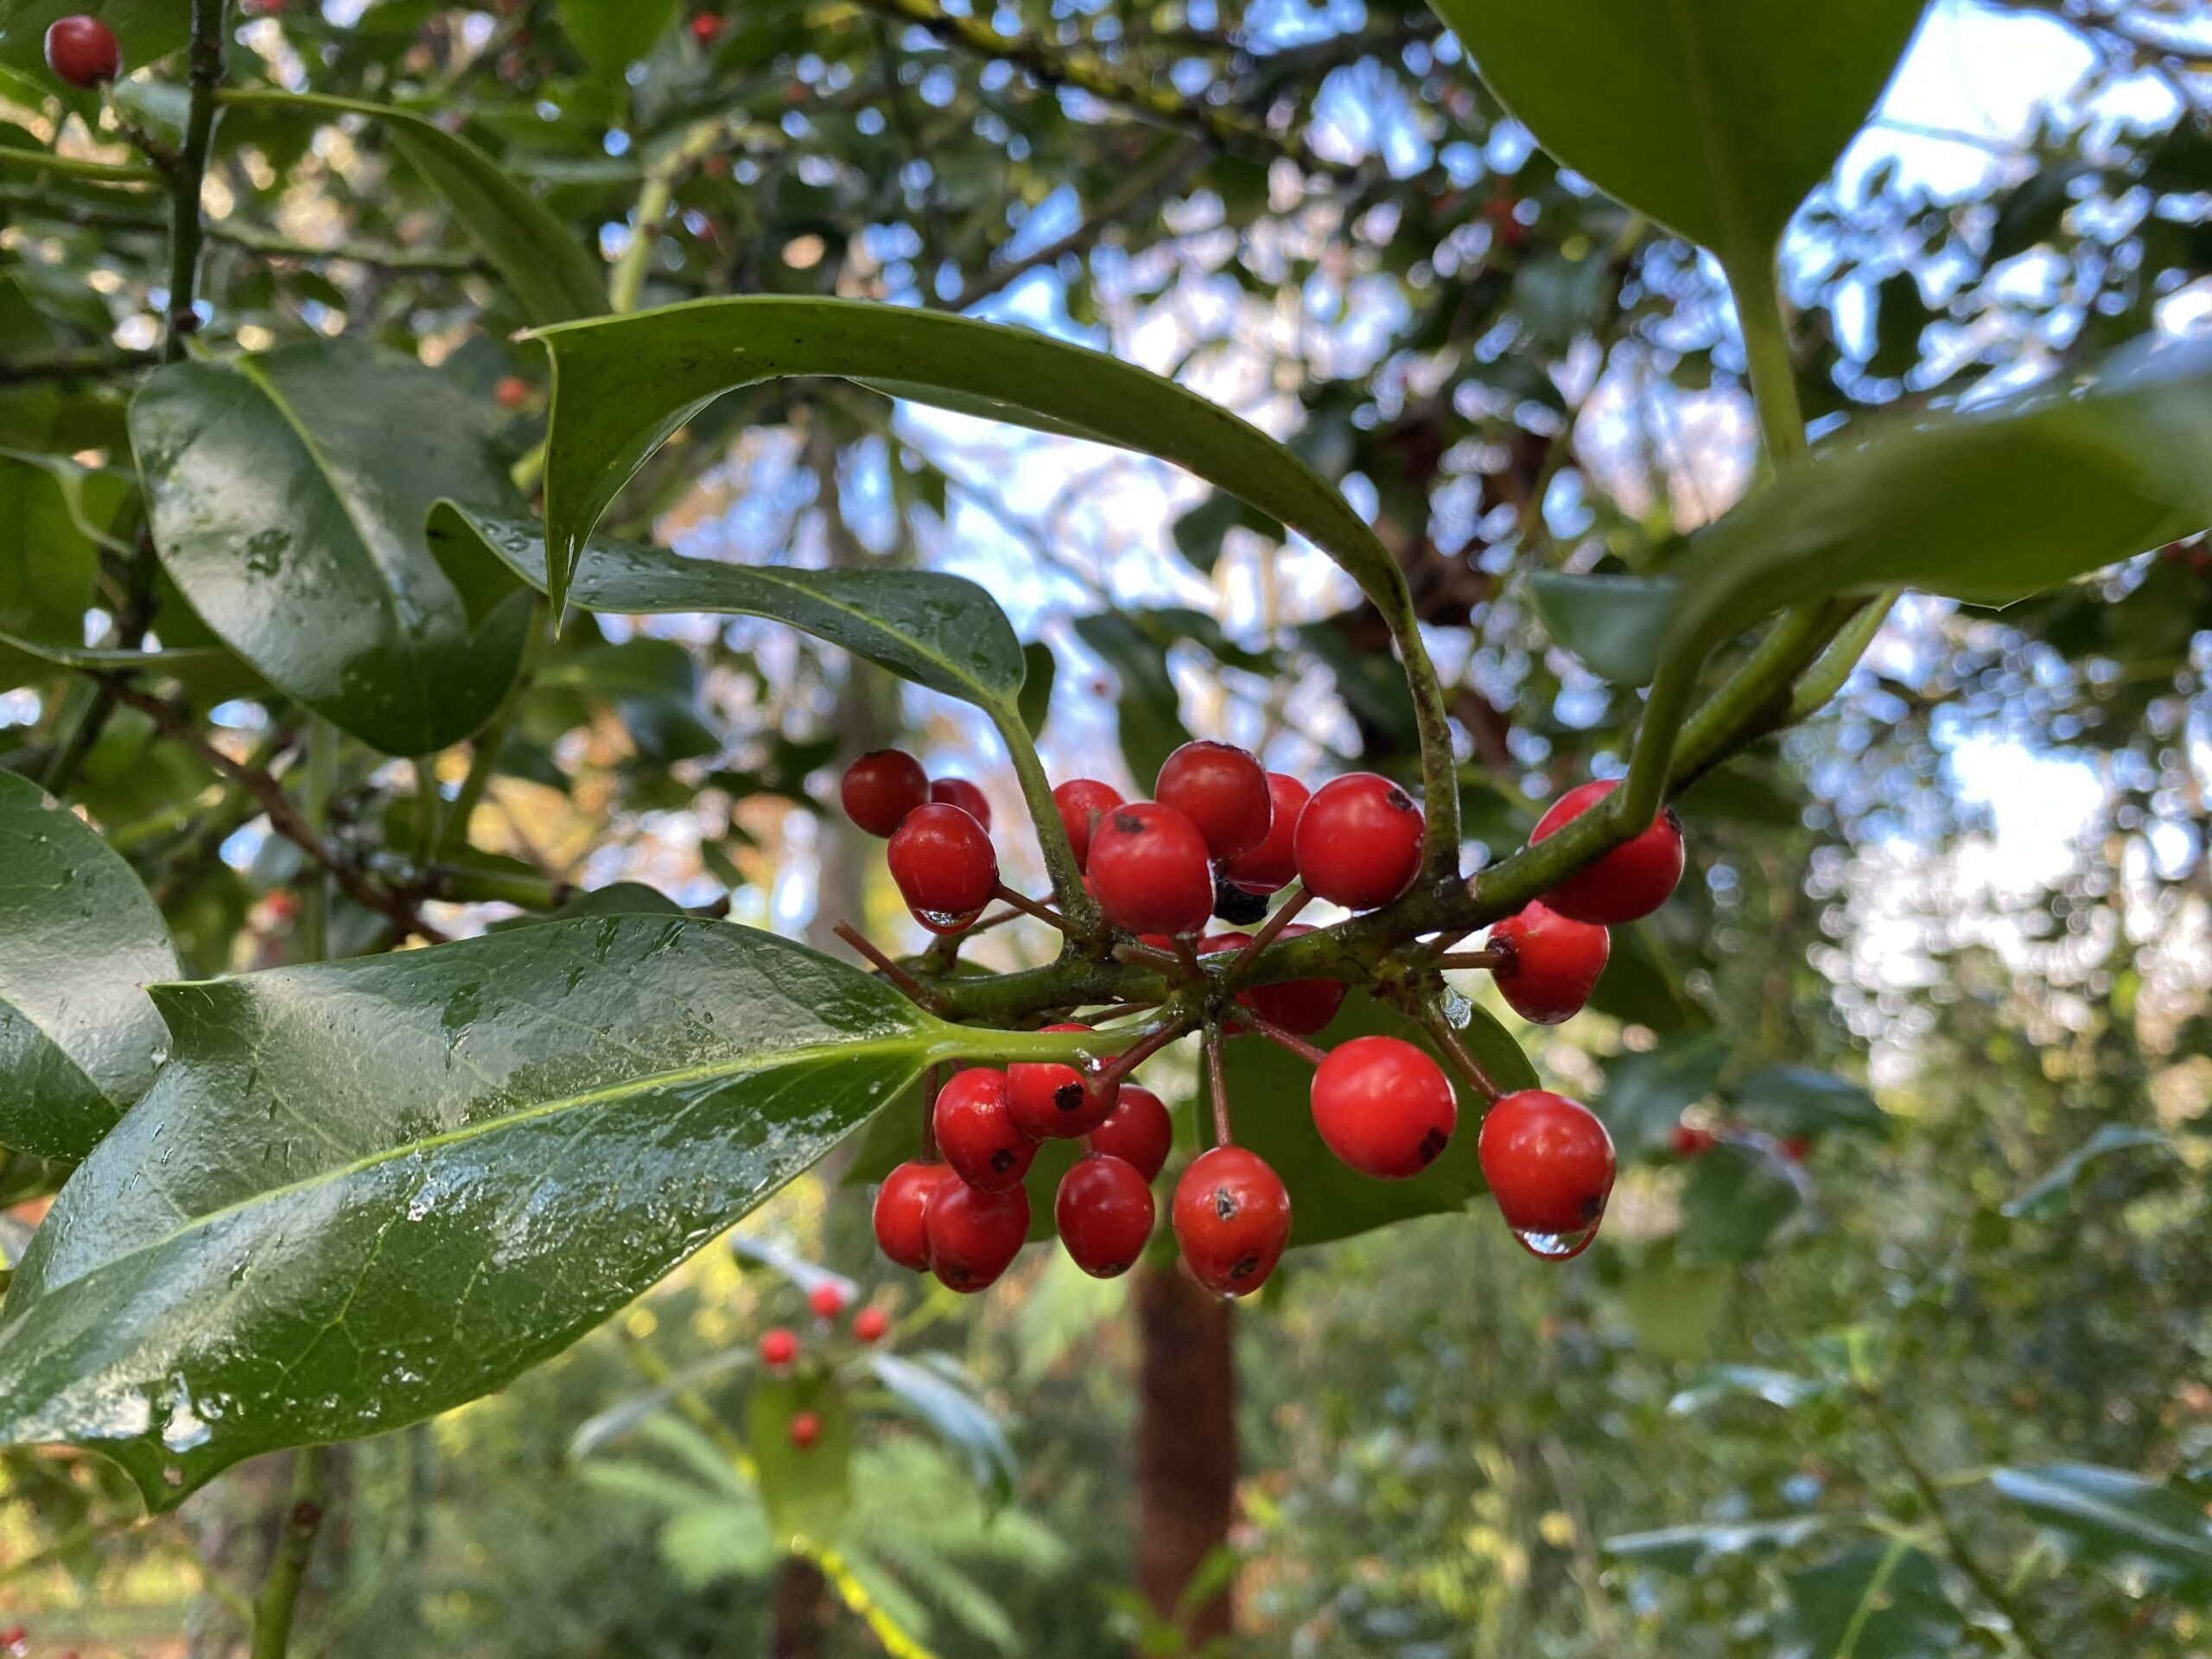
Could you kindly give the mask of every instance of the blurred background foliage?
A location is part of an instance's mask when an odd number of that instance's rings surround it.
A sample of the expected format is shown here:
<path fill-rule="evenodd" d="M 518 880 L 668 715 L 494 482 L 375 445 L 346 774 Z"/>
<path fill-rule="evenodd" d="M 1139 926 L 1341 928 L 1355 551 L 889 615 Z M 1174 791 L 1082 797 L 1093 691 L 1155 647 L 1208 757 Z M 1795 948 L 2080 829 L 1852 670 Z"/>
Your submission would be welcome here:
<path fill-rule="evenodd" d="M 1233 1583 L 1234 1652 L 1428 1659 L 2201 1656 L 2211 1650 L 2212 1101 L 2212 556 L 2183 544 L 2000 614 L 1908 601 L 1830 714 L 1707 779 L 1683 805 L 1701 879 L 1617 944 L 1593 1012 L 1529 1039 L 1535 1061 L 1607 1115 L 1630 1163 L 1605 1239 L 1565 1270 L 1524 1258 L 1497 1228 L 1439 1216 L 1299 1254 L 1236 1326 L 1238 1516 L 1189 1604 Z M 1471 835 L 1502 851 L 1561 785 L 1616 763 L 1633 702 L 1550 645 L 1523 596 L 1529 572 L 1639 568 L 1742 491 L 1754 448 L 1732 315 L 1712 266 L 1535 152 L 1426 9 L 1381 0 L 1034 0 L 943 13 L 929 0 L 772 0 L 701 13 L 627 0 L 530 0 L 481 11 L 419 0 L 245 0 L 234 73 L 417 107 L 465 132 L 658 303 L 728 291 L 836 294 L 959 309 L 1052 330 L 1170 372 L 1287 437 L 1375 519 L 1411 579 L 1463 733 Z M 614 527 L 702 556 L 810 564 L 923 563 L 985 580 L 1054 674 L 1035 715 L 1056 773 L 1141 782 L 1188 733 L 1233 738 L 1287 770 L 1412 769 L 1412 721 L 1377 620 L 1314 552 L 1146 461 L 886 403 L 843 384 L 789 383 L 726 399 L 694 421 L 622 499 Z M 2212 314 L 2212 10 L 2190 1 L 1939 2 L 1881 117 L 1801 216 L 1784 254 L 1801 386 L 1823 433 L 1874 407 L 1935 408 L 2057 374 L 2079 353 Z M 833 1345 L 785 1274 L 715 1249 L 573 1351 L 486 1402 L 347 1452 L 299 1645 L 311 1654 L 737 1656 L 778 1640 L 780 1570 L 729 1448 L 757 1379 L 727 1357 L 779 1321 Z M 574 902 L 708 907 L 823 942 L 840 918 L 903 937 L 876 853 L 821 813 L 842 758 L 896 738 L 1019 815 L 988 731 L 965 713 L 761 623 L 575 618 L 535 686 L 474 822 L 477 874 L 624 890 Z M 835 1163 L 747 1226 L 845 1273 L 899 1318 L 896 1351 L 958 1360 L 1016 1455 L 1012 1497 L 995 1510 L 948 1445 L 895 1411 L 859 1412 L 844 1567 L 815 1637 L 836 1656 L 883 1649 L 863 1604 L 944 1655 L 1187 1652 L 1191 1623 L 1136 1596 L 1138 1337 L 1126 1286 L 1096 1286 L 1043 1250 L 974 1304 L 882 1271 Z M 376 127 L 228 115 L 212 181 L 208 336 L 246 348 L 343 334 L 412 353 L 493 408 L 518 457 L 541 435 L 544 368 L 464 234 Z M 164 222 L 146 194 L 9 166 L 0 162 L 0 502 L 35 543 L 98 583 L 137 530 L 111 476 L 125 393 L 157 337 Z M 48 1452 L 0 1457 L 0 1620 L 38 1654 L 230 1654 L 282 1490 L 253 1468 L 150 1525 L 95 1459 Z M 286 960 L 298 858 L 237 794 L 127 714 L 109 723 L 77 792 L 155 889 L 195 972 Z M 112 116 L 39 79 L 20 2 L 0 7 L 0 147 L 123 158 Z M 406 844 L 421 779 L 362 752 L 340 779 L 339 839 Z M 41 771 L 69 705 L 35 664 L 6 659 L 0 766 Z M 298 742 L 298 713 L 245 687 L 216 710 L 225 744 L 275 760 Z M 580 1457 L 577 1431 L 659 1376 L 707 1363 L 690 1395 Z M 54 589 L 0 566 L 0 623 L 43 632 Z M 0 1176 L 10 1243 L 59 1173 L 19 1159 Z M 156 136 L 179 119 L 173 74 L 122 86 L 118 106 Z M 111 7 L 134 64 L 177 43 L 150 5 Z M 458 931 L 515 919 L 506 906 L 433 906 Z M 1014 966 L 1047 942 L 1002 929 L 980 954 Z M 385 918 L 341 907 L 335 938 L 369 949 Z M 161 643 L 198 644 L 171 605 Z"/>

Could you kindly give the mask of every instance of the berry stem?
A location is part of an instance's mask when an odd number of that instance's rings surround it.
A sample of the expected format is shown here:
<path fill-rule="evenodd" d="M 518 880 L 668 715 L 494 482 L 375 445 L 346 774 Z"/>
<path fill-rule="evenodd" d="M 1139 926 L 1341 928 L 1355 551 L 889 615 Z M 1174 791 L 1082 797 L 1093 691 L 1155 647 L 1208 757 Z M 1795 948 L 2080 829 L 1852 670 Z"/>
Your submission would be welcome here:
<path fill-rule="evenodd" d="M 1123 943 L 1115 946 L 1112 953 L 1116 961 L 1128 964 L 1153 968 L 1164 973 L 1173 973 L 1180 969 L 1182 964 L 1175 954 L 1135 943 Z"/>
<path fill-rule="evenodd" d="M 1293 896 L 1271 914 L 1228 966 L 1225 976 L 1231 983 L 1235 982 L 1268 944 L 1272 943 L 1311 901 L 1313 895 L 1301 886 L 1294 893 Z"/>
<path fill-rule="evenodd" d="M 1264 1038 L 1283 1048 L 1310 1065 L 1318 1066 L 1326 1057 L 1325 1051 L 1259 1015 L 1248 1007 L 1240 1007 L 1236 1015 L 1237 1020 Z"/>
<path fill-rule="evenodd" d="M 995 896 L 1024 914 L 1043 921 L 1065 933 L 1072 931 L 1066 920 L 1055 911 L 1020 893 L 1001 881 L 995 888 Z"/>
<path fill-rule="evenodd" d="M 1141 1063 L 1185 1033 L 1189 1025 L 1181 1019 L 1171 1019 L 1147 1033 L 1091 1079 L 1088 1086 L 1092 1093 L 1102 1095 L 1120 1086 Z"/>
<path fill-rule="evenodd" d="M 1482 1097 L 1487 1105 L 1495 1103 L 1503 1092 L 1440 1009 L 1432 1005 L 1424 1016 L 1423 1024 L 1442 1049 L 1452 1065 Z"/>
<path fill-rule="evenodd" d="M 1513 952 L 1504 949 L 1489 948 L 1463 952 L 1449 952 L 1435 957 L 1433 965 L 1441 969 L 1461 969 L 1494 971 L 1500 967 L 1510 965 Z"/>
<path fill-rule="evenodd" d="M 1215 1144 L 1218 1148 L 1234 1145 L 1224 1064 L 1224 1046 L 1219 1024 L 1209 1021 L 1205 1031 L 1205 1050 Z"/>
<path fill-rule="evenodd" d="M 1090 1016 L 1090 1022 L 1095 1025 L 1102 1025 L 1111 1020 L 1145 1012 L 1160 1006 L 1157 1001 L 1128 1001 L 1108 1007 Z"/>
<path fill-rule="evenodd" d="M 1191 982 L 1203 982 L 1205 976 L 1205 970 L 1197 954 L 1194 942 L 1189 935 L 1178 935 L 1173 938 L 1174 957 L 1185 978 Z"/>
<path fill-rule="evenodd" d="M 938 1012 L 943 1006 L 940 1000 L 902 966 L 863 936 L 848 922 L 839 922 L 832 931 L 874 965 L 881 975 L 922 1007 Z"/>

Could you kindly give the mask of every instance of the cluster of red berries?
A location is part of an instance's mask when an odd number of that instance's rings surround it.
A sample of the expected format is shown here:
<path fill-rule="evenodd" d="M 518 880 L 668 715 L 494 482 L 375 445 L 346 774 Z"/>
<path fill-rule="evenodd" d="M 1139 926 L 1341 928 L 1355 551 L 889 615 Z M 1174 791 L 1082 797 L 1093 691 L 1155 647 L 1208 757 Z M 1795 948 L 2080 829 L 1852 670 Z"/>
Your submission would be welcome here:
<path fill-rule="evenodd" d="M 762 1334 L 758 1344 L 759 1358 L 768 1371 L 779 1376 L 789 1372 L 799 1359 L 803 1351 L 799 1336 L 786 1326 L 775 1326 Z M 860 1308 L 852 1319 L 851 1334 L 862 1345 L 874 1345 L 890 1332 L 890 1318 L 881 1307 L 871 1305 Z M 827 1324 L 841 1317 L 848 1305 L 847 1296 L 837 1284 L 826 1281 L 819 1283 L 809 1293 L 809 1305 L 818 1319 Z M 791 1442 L 802 1451 L 811 1449 L 820 1440 L 823 1426 L 819 1414 L 802 1410 L 791 1416 L 786 1429 Z"/>
<path fill-rule="evenodd" d="M 1133 803 L 1095 779 L 1066 781 L 1052 796 L 1087 890 L 1112 925 L 1190 977 L 1306 930 L 1288 920 L 1312 897 L 1362 912 L 1389 905 L 1409 890 L 1421 869 L 1426 823 L 1403 789 L 1375 773 L 1341 776 L 1313 791 L 1230 744 L 1196 741 L 1168 757 L 1150 800 Z M 1083 1139 L 1086 1152 L 1061 1182 L 1054 1212 L 1062 1241 L 1078 1266 L 1100 1277 L 1127 1271 L 1152 1235 L 1155 1211 L 1151 1187 L 1169 1153 L 1169 1119 L 1157 1096 L 1126 1079 L 1127 1068 L 1020 1063 L 957 1071 L 931 1104 L 933 1155 L 899 1166 L 878 1192 L 874 1230 L 887 1256 L 963 1291 L 982 1290 L 1004 1273 L 1026 1239 L 1032 1217 L 1022 1183 L 1044 1139 Z M 1457 1126 L 1458 1100 L 1443 1067 L 1423 1048 L 1393 1036 L 1359 1036 L 1325 1053 L 1303 1040 L 1329 1026 L 1347 992 L 1343 982 L 1319 978 L 1238 988 L 1223 1035 L 1256 1032 L 1315 1063 L 1310 1101 L 1317 1133 L 1338 1159 L 1359 1173 L 1389 1180 L 1417 1176 L 1445 1150 Z M 1610 925 L 1649 914 L 1671 893 L 1685 866 L 1681 828 L 1670 812 L 1493 930 L 1480 957 L 1512 1006 L 1529 1020 L 1555 1024 L 1585 1005 L 1607 962 Z M 995 896 L 1051 918 L 1002 884 L 982 792 L 960 779 L 931 781 L 912 756 L 886 749 L 855 760 L 842 782 L 844 809 L 859 827 L 887 839 L 891 875 L 918 921 L 941 935 L 967 931 Z M 1614 1148 L 1602 1123 L 1578 1102 L 1535 1089 L 1491 1100 L 1478 1146 L 1485 1176 L 1510 1226 L 1533 1251 L 1554 1257 L 1578 1253 L 1592 1234 L 1613 1183 Z M 1198 1281 L 1224 1294 L 1247 1294 L 1265 1281 L 1289 1239 L 1288 1191 L 1263 1159 L 1230 1143 L 1217 1123 L 1217 1145 L 1192 1162 L 1176 1185 L 1169 1216 L 1185 1262 Z M 1614 785 L 1594 781 L 1564 795 L 1532 832 L 1540 840 L 1597 804 Z M 1269 896 L 1300 886 L 1257 933 L 1207 931 L 1215 919 L 1248 925 L 1267 918 Z"/>
<path fill-rule="evenodd" d="M 82 89 L 90 89 L 117 79 L 122 73 L 123 60 L 119 41 L 107 23 L 86 14 L 61 16 L 48 26 L 43 39 L 45 60 L 50 71 L 65 84 Z"/>

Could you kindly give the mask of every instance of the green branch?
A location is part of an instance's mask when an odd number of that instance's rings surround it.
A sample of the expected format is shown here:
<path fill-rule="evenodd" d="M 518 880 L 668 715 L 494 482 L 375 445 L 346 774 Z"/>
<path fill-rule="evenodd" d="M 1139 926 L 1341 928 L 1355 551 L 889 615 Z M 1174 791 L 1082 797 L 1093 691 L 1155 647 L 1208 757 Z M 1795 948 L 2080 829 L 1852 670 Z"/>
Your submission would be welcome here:
<path fill-rule="evenodd" d="M 298 1595 L 322 1520 L 325 1504 L 325 1448 L 308 1445 L 295 1452 L 293 1478 L 283 1524 L 264 1584 L 254 1605 L 250 1659 L 283 1659 L 288 1652 Z"/>

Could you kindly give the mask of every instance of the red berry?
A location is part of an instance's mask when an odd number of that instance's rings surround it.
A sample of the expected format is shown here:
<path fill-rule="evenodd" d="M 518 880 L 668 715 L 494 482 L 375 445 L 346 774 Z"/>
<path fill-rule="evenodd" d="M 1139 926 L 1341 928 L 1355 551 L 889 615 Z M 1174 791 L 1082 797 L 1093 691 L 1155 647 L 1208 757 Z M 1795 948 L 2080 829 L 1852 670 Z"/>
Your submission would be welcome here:
<path fill-rule="evenodd" d="M 943 1283 L 963 1294 L 983 1290 L 1004 1273 L 1025 1243 L 1031 1218 L 1027 1192 L 1018 1185 L 1003 1192 L 986 1192 L 957 1180 L 944 1183 L 931 1198 L 926 1216 L 932 1270 Z"/>
<path fill-rule="evenodd" d="M 1685 867 L 1684 842 L 1679 817 L 1669 807 L 1636 836 L 1609 852 L 1545 894 L 1545 902 L 1555 912 L 1586 923 L 1615 924 L 1636 920 L 1660 908 L 1679 882 Z M 1531 843 L 1545 839 L 1598 804 L 1618 786 L 1613 780 L 1593 780 L 1567 792 L 1541 817 L 1530 836 Z"/>
<path fill-rule="evenodd" d="M 719 35 L 721 26 L 721 20 L 712 13 L 701 12 L 692 18 L 690 27 L 695 41 L 702 47 L 711 45 Z"/>
<path fill-rule="evenodd" d="M 1425 824 L 1422 813 L 1405 791 L 1388 779 L 1372 773 L 1352 773 L 1332 780 L 1312 796 L 1300 817 L 1294 842 L 1298 871 L 1306 887 L 1318 896 L 1352 910 L 1375 909 L 1399 897 L 1411 884 L 1419 868 Z"/>
<path fill-rule="evenodd" d="M 929 1266 L 924 1216 L 929 1198 L 942 1181 L 956 1178 L 947 1164 L 912 1160 L 894 1167 L 879 1188 L 873 1209 L 874 1230 L 880 1250 L 893 1262 L 918 1273 Z"/>
<path fill-rule="evenodd" d="M 773 1369 L 788 1367 L 797 1357 L 800 1350 L 799 1339 L 791 1330 L 781 1326 L 772 1328 L 762 1335 L 759 1344 L 759 1352 L 763 1363 Z"/>
<path fill-rule="evenodd" d="M 1605 927 L 1563 916 L 1541 902 L 1531 902 L 1521 912 L 1493 926 L 1488 937 L 1490 949 L 1503 953 L 1503 960 L 1491 971 L 1501 994 L 1516 1012 L 1534 1024 L 1555 1025 L 1570 1018 L 1586 1005 L 1607 963 L 1611 938 Z"/>
<path fill-rule="evenodd" d="M 1074 1139 L 1085 1135 L 1106 1120 L 1115 1107 L 1112 1094 L 1097 1094 L 1088 1088 L 1082 1071 L 1059 1063 L 1022 1063 L 1010 1064 L 1007 1069 L 1008 1109 L 1017 1129 L 1033 1139 Z M 1060 1023 L 1042 1028 L 1049 1032 L 1087 1032 L 1092 1028 L 1081 1023 Z"/>
<path fill-rule="evenodd" d="M 1300 780 L 1287 774 L 1270 772 L 1266 776 L 1271 800 L 1270 828 L 1264 840 L 1253 849 L 1228 860 L 1224 871 L 1230 880 L 1247 892 L 1263 894 L 1276 892 L 1298 877 L 1294 841 L 1298 823 L 1311 794 Z"/>
<path fill-rule="evenodd" d="M 88 89 L 117 79 L 122 72 L 122 55 L 118 40 L 108 24 L 95 16 L 76 15 L 59 18 L 48 28 L 44 36 L 45 60 L 53 74 L 70 86 Z"/>
<path fill-rule="evenodd" d="M 1090 1152 L 1112 1156 L 1133 1166 L 1147 1183 L 1158 1177 L 1173 1146 L 1173 1126 L 1166 1107 L 1152 1090 L 1132 1083 L 1120 1085 L 1117 1102 L 1107 1117 L 1087 1135 L 1084 1143 Z"/>
<path fill-rule="evenodd" d="M 1478 1148 L 1483 1172 L 1503 1217 L 1526 1247 L 1541 1255 L 1560 1259 L 1579 1253 L 1596 1230 L 1614 1181 L 1616 1165 L 1613 1144 L 1603 1123 L 1581 1103 L 1543 1090 L 1528 1090 L 1505 1095 L 1492 1106 L 1481 1128 Z"/>
<path fill-rule="evenodd" d="M 966 811 L 988 830 L 992 822 L 991 809 L 988 799 L 980 787 L 966 779 L 956 777 L 934 779 L 929 785 L 929 798 L 931 802 L 956 806 Z"/>
<path fill-rule="evenodd" d="M 1056 786 L 1052 798 L 1072 848 L 1078 868 L 1087 870 L 1094 816 L 1102 815 L 1122 804 L 1124 798 L 1109 785 L 1093 779 L 1076 779 Z"/>
<path fill-rule="evenodd" d="M 930 803 L 911 810 L 891 835 L 887 858 L 893 878 L 916 918 L 935 931 L 960 931 L 988 902 L 998 886 L 998 863 L 988 834 L 974 817 L 958 806 Z"/>
<path fill-rule="evenodd" d="M 810 1306 L 817 1317 L 826 1320 L 835 1319 L 842 1313 L 847 1304 L 846 1294 L 836 1284 L 826 1281 L 817 1285 L 809 1296 Z"/>
<path fill-rule="evenodd" d="M 810 1411 L 802 1411 L 793 1415 L 788 1425 L 789 1437 L 794 1446 L 803 1451 L 810 1450 L 820 1439 L 823 1427 L 819 1414 Z"/>
<path fill-rule="evenodd" d="M 1336 1016 L 1349 988 L 1341 982 L 1325 979 L 1306 979 L 1249 988 L 1237 993 L 1237 1001 L 1265 1020 L 1294 1034 L 1310 1037 L 1324 1030 Z M 1305 924 L 1289 924 L 1281 930 L 1278 938 L 1289 939 L 1313 931 Z"/>
<path fill-rule="evenodd" d="M 990 1068 L 973 1067 L 957 1072 L 940 1091 L 933 1106 L 932 1123 L 940 1152 L 961 1180 L 984 1192 L 999 1192 L 1020 1185 L 1035 1156 L 1036 1141 L 1021 1132 L 1009 1112 L 1007 1073 Z"/>
<path fill-rule="evenodd" d="M 1154 799 L 1187 817 L 1198 829 L 1213 859 L 1230 859 L 1259 847 L 1269 836 L 1273 803 L 1267 774 L 1252 754 L 1227 743 L 1198 740 L 1176 749 L 1160 767 Z"/>
<path fill-rule="evenodd" d="M 930 783 L 918 760 L 899 749 L 882 749 L 862 755 L 848 768 L 841 782 L 841 802 L 849 818 L 867 834 L 889 838 L 909 813 L 929 801 Z"/>
<path fill-rule="evenodd" d="M 1212 914 L 1214 886 L 1206 839 L 1185 814 L 1157 803 L 1136 803 L 1120 807 L 1102 817 L 1090 850 L 1089 875 L 1099 904 L 1110 921 L 1133 933 L 1185 934 L 1201 931 Z"/>
<path fill-rule="evenodd" d="M 864 1344 L 872 1344 L 882 1339 L 888 1332 L 890 1323 L 888 1315 L 879 1306 L 863 1307 L 856 1315 L 853 1323 L 853 1333 L 856 1340 Z"/>
<path fill-rule="evenodd" d="M 1803 1163 L 1809 1155 L 1812 1147 L 1810 1140 L 1804 1137 L 1789 1137 L 1782 1140 L 1778 1144 L 1778 1149 L 1784 1159 L 1794 1163 Z"/>
<path fill-rule="evenodd" d="M 520 377 L 510 375 L 502 377 L 494 384 L 493 395 L 496 403 L 501 407 L 511 410 L 521 408 L 528 402 L 531 392 L 530 384 Z"/>
<path fill-rule="evenodd" d="M 1379 1035 L 1351 1039 L 1331 1052 L 1314 1071 L 1310 1099 L 1317 1132 L 1338 1159 L 1361 1173 L 1388 1179 L 1408 1179 L 1427 1168 L 1446 1147 L 1456 1126 L 1457 1107 L 1451 1084 L 1436 1062 L 1414 1045 L 1396 1038 Z"/>
<path fill-rule="evenodd" d="M 1711 1130 L 1679 1122 L 1670 1134 L 1670 1148 L 1675 1154 L 1684 1159 L 1694 1159 L 1709 1150 L 1716 1142 L 1716 1137 Z"/>
<path fill-rule="evenodd" d="M 1280 1178 L 1262 1159 L 1245 1148 L 1231 1146 L 1211 1149 L 1193 1160 L 1177 1184 L 1171 1210 L 1172 1224 L 1187 1268 L 1202 1285 L 1221 1295 L 1243 1296 L 1258 1289 L 1274 1270 L 1288 1240 L 1292 1222 L 1290 1198 Z"/>
<path fill-rule="evenodd" d="M 1146 1178 L 1138 1168 L 1116 1157 L 1093 1152 L 1076 1161 L 1058 1188 L 1055 1209 L 1057 1227 L 1067 1253 L 1085 1273 L 1100 1279 L 1118 1276 L 1133 1266 L 1149 1238 L 1154 1220 L 1154 1201 Z"/>

